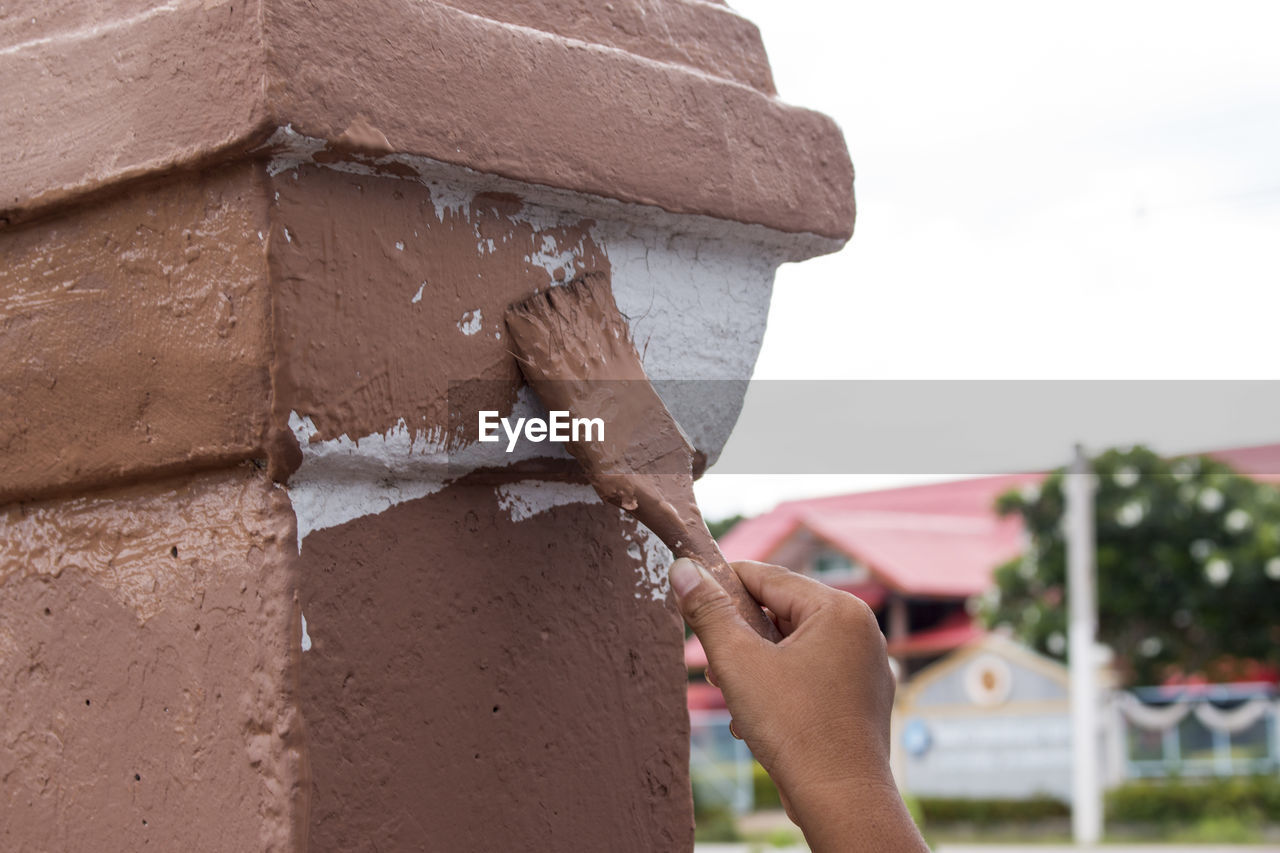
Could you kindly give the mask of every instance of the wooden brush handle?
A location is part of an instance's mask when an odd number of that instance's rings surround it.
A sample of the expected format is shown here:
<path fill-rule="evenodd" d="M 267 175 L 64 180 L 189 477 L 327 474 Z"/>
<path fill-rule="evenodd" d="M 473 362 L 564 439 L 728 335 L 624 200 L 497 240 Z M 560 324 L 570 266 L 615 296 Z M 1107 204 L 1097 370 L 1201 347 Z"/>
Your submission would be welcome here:
<path fill-rule="evenodd" d="M 689 554 L 685 555 L 702 563 L 728 593 L 743 618 L 760 636 L 775 643 L 783 639 L 777 627 L 746 588 L 736 573 L 726 560 L 709 533 L 707 537 L 710 548 L 702 548 L 700 555 Z"/>

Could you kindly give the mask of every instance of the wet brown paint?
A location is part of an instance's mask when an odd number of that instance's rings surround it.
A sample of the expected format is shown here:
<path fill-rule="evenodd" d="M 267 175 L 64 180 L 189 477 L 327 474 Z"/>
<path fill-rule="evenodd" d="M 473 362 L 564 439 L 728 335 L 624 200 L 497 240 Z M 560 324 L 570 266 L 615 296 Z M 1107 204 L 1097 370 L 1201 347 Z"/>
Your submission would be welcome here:
<path fill-rule="evenodd" d="M 516 523 L 499 506 L 490 486 L 456 485 L 434 495 L 307 536 L 303 551 L 301 600 L 313 645 L 302 657 L 302 707 L 308 725 L 313 783 L 311 840 L 315 850 L 567 850 L 684 851 L 692 846 L 692 806 L 687 779 L 689 723 L 684 698 L 683 635 L 673 609 L 637 595 L 637 560 L 626 552 L 624 535 L 637 536 L 634 523 L 604 504 L 561 506 Z"/>
<path fill-rule="evenodd" d="M 269 372 L 267 251 L 268 211 L 260 168 L 244 162 L 160 185 L 143 186 L 54 220 L 0 232 L 0 436 L 0 502 L 106 484 L 153 474 L 230 464 L 258 454 L 268 427 Z"/>
<path fill-rule="evenodd" d="M 382 176 L 354 175 L 308 165 L 272 178 L 271 278 L 278 283 L 274 306 L 277 346 L 273 377 L 276 425 L 287 423 L 290 411 L 313 418 L 319 441 L 346 434 L 354 438 L 382 432 L 402 419 L 412 432 L 448 431 L 450 383 L 470 380 L 478 395 L 473 406 L 509 411 L 522 378 L 511 356 L 502 316 L 508 302 L 553 282 L 547 270 L 529 261 L 545 241 L 574 250 L 573 270 L 608 266 L 607 256 L 589 234 L 591 221 L 541 228 L 515 218 L 524 205 L 511 195 L 478 195 L 466 209 L 437 211 L 429 186 Z M 459 327 L 479 313 L 479 327 L 470 335 Z"/>
<path fill-rule="evenodd" d="M 332 143 L 356 126 L 349 138 L 491 174 L 641 204 L 845 240 L 853 226 L 852 169 L 839 128 L 826 116 L 787 105 L 772 97 L 767 61 L 756 29 L 730 11 L 703 3 L 634 0 L 606 5 L 575 0 L 505 3 L 482 0 L 405 3 L 400 0 L 277 0 L 166 4 L 111 0 L 85 6 L 60 1 L 24 0 L 0 21 L 0 59 L 0 112 L 5 115 L 12 166 L 0 172 L 0 228 L 146 175 L 243 158 L 283 126 Z M 101 27 L 87 39 L 76 30 Z"/>

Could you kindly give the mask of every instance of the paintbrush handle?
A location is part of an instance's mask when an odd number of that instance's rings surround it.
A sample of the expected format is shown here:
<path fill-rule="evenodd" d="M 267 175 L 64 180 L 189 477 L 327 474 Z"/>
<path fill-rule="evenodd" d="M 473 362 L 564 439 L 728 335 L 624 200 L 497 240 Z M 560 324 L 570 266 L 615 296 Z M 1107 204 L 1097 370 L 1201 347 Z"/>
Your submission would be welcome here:
<path fill-rule="evenodd" d="M 756 632 L 769 641 L 776 643 L 783 639 L 778 629 L 759 604 L 745 587 L 737 574 L 720 553 L 718 547 L 715 552 L 720 559 L 707 565 L 707 568 L 729 595 L 743 618 Z"/>
<path fill-rule="evenodd" d="M 684 556 L 701 563 L 727 592 L 744 620 L 761 636 L 775 644 L 783 638 L 777 627 L 746 588 L 737 574 L 723 555 L 714 539 L 702 524 L 702 531 L 688 530 L 689 536 L 682 541 L 689 541 L 689 546 L 681 548 L 677 556 Z"/>

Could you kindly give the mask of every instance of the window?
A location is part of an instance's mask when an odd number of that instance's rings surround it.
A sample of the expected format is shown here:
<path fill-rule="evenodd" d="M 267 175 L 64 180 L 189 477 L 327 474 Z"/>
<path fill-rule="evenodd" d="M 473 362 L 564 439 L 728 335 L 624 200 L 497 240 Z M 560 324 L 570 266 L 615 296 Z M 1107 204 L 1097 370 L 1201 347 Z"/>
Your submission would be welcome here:
<path fill-rule="evenodd" d="M 852 582 L 860 580 L 866 576 L 866 569 L 844 553 L 828 548 L 822 548 L 814 556 L 812 562 L 812 574 L 819 579 L 826 581 Z"/>

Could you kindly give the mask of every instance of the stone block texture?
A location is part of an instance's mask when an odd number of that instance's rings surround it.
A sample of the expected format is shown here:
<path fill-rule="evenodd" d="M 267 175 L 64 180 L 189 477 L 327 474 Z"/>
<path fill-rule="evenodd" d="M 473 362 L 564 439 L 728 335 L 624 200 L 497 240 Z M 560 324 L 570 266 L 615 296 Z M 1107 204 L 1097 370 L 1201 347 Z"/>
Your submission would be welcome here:
<path fill-rule="evenodd" d="M 507 349 L 502 311 L 513 301 L 589 270 L 606 273 L 654 379 L 746 379 L 756 358 L 776 265 L 838 248 L 853 230 L 852 172 L 839 130 L 825 117 L 778 102 L 756 29 L 725 6 L 701 0 L 434 1 L 57 2 L 0 9 L 0 105 L 8 135 L 0 186 L 0 850 L 690 850 L 693 842 L 681 629 L 665 583 L 666 550 L 643 528 L 597 499 L 561 451 L 529 459 L 477 444 L 457 410 L 536 408 Z M 701 452 L 714 461 L 741 403 L 729 397 L 668 401 Z"/>

